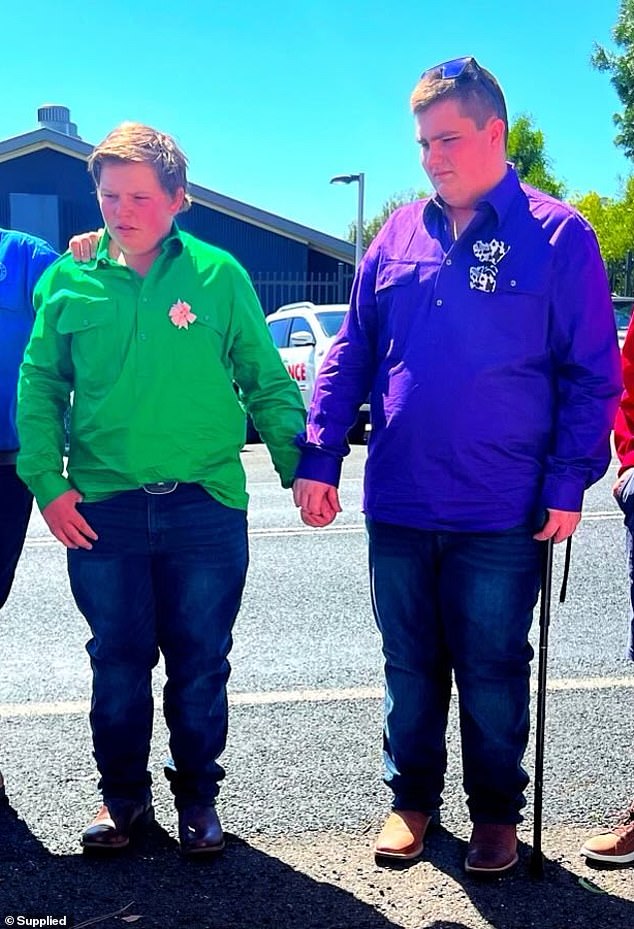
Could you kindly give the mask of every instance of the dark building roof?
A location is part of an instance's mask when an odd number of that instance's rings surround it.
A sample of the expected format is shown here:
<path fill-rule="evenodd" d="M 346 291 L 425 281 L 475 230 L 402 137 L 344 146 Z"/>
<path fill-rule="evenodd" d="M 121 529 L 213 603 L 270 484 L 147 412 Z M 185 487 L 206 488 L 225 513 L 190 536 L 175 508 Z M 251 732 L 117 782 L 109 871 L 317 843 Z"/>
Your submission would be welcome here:
<path fill-rule="evenodd" d="M 349 265 L 354 264 L 354 245 L 345 241 L 196 184 L 189 184 L 189 191 L 193 204 L 213 211 L 227 217 L 296 242 L 318 253 Z M 0 141 L 0 166 L 14 160 L 49 151 L 73 157 L 85 163 L 92 149 L 91 145 L 78 138 L 48 127 L 43 126 L 32 131 Z M 181 218 L 179 222 L 186 228 L 189 224 Z"/>

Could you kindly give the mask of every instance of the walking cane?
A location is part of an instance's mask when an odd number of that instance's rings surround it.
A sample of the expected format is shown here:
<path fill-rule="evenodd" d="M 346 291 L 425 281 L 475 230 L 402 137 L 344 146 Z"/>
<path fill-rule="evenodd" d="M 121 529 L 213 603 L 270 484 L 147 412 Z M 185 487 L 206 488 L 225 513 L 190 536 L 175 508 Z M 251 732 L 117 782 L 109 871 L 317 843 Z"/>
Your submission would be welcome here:
<path fill-rule="evenodd" d="M 550 621 L 550 609 L 554 542 L 551 537 L 547 541 L 543 551 L 539 624 L 540 628 L 539 645 L 536 732 L 536 748 L 534 781 L 533 846 L 530 868 L 532 876 L 542 878 L 544 874 L 544 866 L 541 839 L 542 827 L 543 793 L 543 773 L 545 734 L 545 716 L 546 694 L 548 637 Z"/>
<path fill-rule="evenodd" d="M 536 731 L 536 752 L 535 759 L 533 848 L 530 865 L 531 875 L 537 878 L 544 878 L 544 864 L 542 848 L 543 777 L 544 755 L 548 639 L 549 634 L 554 542 L 551 537 L 546 543 L 543 552 L 541 585 L 539 654 L 538 665 L 538 689 Z M 561 590 L 559 598 L 560 604 L 565 601 L 571 557 L 572 535 L 567 538 Z"/>

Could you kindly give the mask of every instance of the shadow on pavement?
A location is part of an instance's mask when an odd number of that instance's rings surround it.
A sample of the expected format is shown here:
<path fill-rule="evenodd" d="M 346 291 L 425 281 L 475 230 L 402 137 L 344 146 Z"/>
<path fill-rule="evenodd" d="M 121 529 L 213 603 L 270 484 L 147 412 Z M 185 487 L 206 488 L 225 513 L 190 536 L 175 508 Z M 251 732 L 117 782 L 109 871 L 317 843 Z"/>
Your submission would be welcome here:
<path fill-rule="evenodd" d="M 512 872 L 499 878 L 478 879 L 465 873 L 462 867 L 468 843 L 457 839 L 445 829 L 439 829 L 427 847 L 427 860 L 459 884 L 481 916 L 495 929 L 596 929 L 606 927 L 628 929 L 634 925 L 634 903 L 601 891 L 593 892 L 580 884 L 577 876 L 551 859 L 546 858 L 543 879 L 533 879 L 529 873 L 531 848 L 520 842 L 520 862 Z M 430 924 L 428 929 L 464 929 L 463 924 L 439 921 Z"/>
<path fill-rule="evenodd" d="M 133 848 L 115 856 L 52 855 L 32 833 L 8 802 L 0 806 L 0 926 L 8 915 L 71 916 L 76 927 L 88 924 L 105 929 L 135 924 L 145 929 L 323 929 L 399 929 L 396 925 L 349 893 L 301 874 L 282 862 L 229 835 L 225 852 L 218 859 L 187 861 L 180 857 L 176 841 L 156 824 Z"/>

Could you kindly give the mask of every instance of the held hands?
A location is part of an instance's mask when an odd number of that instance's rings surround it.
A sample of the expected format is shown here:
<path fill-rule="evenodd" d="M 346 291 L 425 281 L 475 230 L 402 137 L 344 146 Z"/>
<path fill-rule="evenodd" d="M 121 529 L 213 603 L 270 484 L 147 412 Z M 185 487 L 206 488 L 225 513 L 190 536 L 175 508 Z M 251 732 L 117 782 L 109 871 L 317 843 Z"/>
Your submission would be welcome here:
<path fill-rule="evenodd" d="M 552 509 L 547 509 L 547 518 L 545 523 L 541 530 L 532 537 L 540 541 L 545 541 L 552 538 L 556 544 L 565 540 L 574 533 L 581 519 L 581 512 L 575 512 Z"/>
<path fill-rule="evenodd" d="M 71 238 L 68 246 L 76 263 L 83 263 L 88 262 L 95 259 L 99 242 L 104 232 L 103 227 L 98 230 L 76 235 Z"/>
<path fill-rule="evenodd" d="M 618 497 L 619 493 L 631 474 L 632 469 L 633 468 L 629 467 L 620 474 L 617 478 L 612 488 L 612 493 L 614 497 Z"/>
<path fill-rule="evenodd" d="M 68 548 L 73 549 L 81 548 L 89 550 L 93 548 L 90 540 L 96 540 L 98 536 L 86 521 L 76 508 L 76 504 L 82 501 L 83 497 L 79 492 L 73 489 L 66 492 L 57 497 L 42 510 L 42 515 L 53 535 Z"/>
<path fill-rule="evenodd" d="M 301 478 L 297 478 L 293 484 L 293 494 L 295 505 L 300 508 L 300 515 L 303 522 L 307 525 L 314 527 L 322 527 L 330 524 L 341 510 L 337 488 L 329 484 L 318 481 Z"/>

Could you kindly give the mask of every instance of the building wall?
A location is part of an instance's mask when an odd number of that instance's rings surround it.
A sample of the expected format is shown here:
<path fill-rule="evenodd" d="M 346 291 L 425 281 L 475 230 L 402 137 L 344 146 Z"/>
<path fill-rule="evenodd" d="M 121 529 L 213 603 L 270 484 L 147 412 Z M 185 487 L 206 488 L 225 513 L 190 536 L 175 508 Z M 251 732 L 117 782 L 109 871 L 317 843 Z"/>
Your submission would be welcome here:
<path fill-rule="evenodd" d="M 53 150 L 40 150 L 0 163 L 0 202 L 6 198 L 9 203 L 8 209 L 0 210 L 0 214 L 8 212 L 5 223 L 8 227 L 21 228 L 10 213 L 10 194 L 48 195 L 58 197 L 57 224 L 52 223 L 47 237 L 57 249 L 64 249 L 70 237 L 76 233 L 97 228 L 101 225 L 101 215 L 96 202 L 93 185 L 84 161 Z M 23 200 L 20 212 L 20 224 L 24 226 L 24 217 L 29 214 Z M 45 230 L 33 227 L 20 230 L 43 235 Z M 37 213 L 37 206 L 33 204 L 33 213 Z"/>
<path fill-rule="evenodd" d="M 190 210 L 178 216 L 179 226 L 204 240 L 225 249 L 235 256 L 251 274 L 256 271 L 307 271 L 308 250 L 306 245 L 273 232 L 195 203 Z"/>
<path fill-rule="evenodd" d="M 63 251 L 72 235 L 100 227 L 102 222 L 94 191 L 93 183 L 83 160 L 51 149 L 43 149 L 0 163 L 0 225 L 40 235 Z M 293 290 L 293 299 L 316 299 L 309 288 L 309 278 L 325 276 L 341 279 L 342 270 L 340 262 L 296 240 L 195 203 L 189 211 L 180 215 L 178 221 L 183 229 L 232 253 L 253 276 L 267 275 L 270 283 L 266 293 L 265 308 L 269 311 L 286 300 L 284 285 L 292 277 L 299 296 Z M 352 266 L 345 264 L 344 268 L 348 273 Z M 322 298 L 319 302 L 331 302 Z"/>

